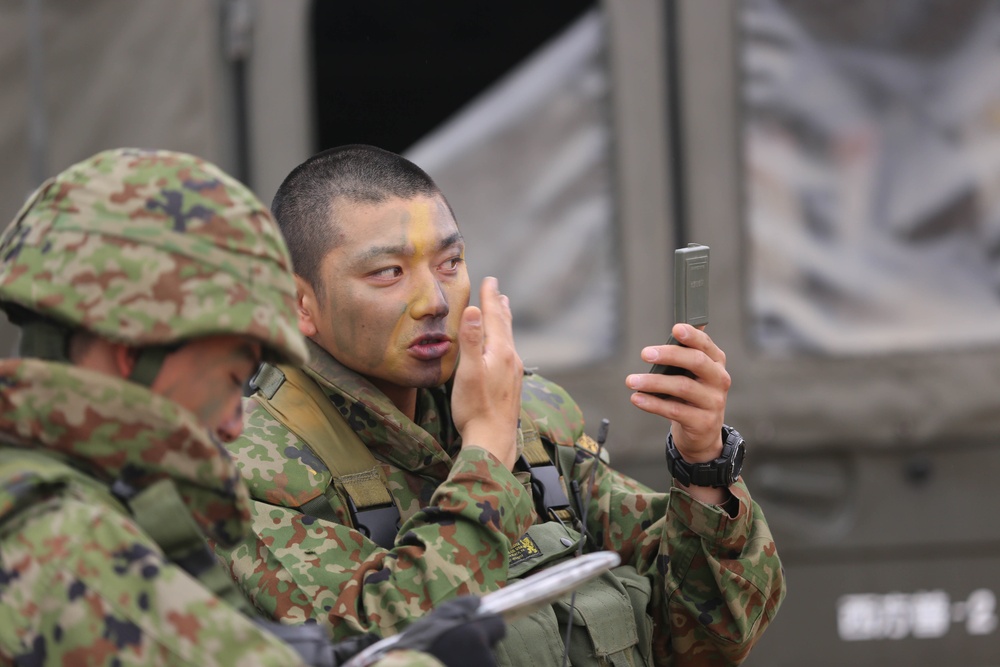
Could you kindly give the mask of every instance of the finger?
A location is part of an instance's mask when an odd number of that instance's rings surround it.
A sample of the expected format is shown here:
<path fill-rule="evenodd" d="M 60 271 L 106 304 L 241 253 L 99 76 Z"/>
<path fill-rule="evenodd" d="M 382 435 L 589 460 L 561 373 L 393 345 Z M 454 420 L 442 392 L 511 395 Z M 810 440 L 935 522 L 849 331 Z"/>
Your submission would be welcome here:
<path fill-rule="evenodd" d="M 480 291 L 480 298 L 483 308 L 484 327 L 488 338 L 495 336 L 512 339 L 512 317 L 508 298 L 500 293 L 497 278 L 488 277 L 483 280 Z"/>
<path fill-rule="evenodd" d="M 725 367 L 725 353 L 713 343 L 709 346 L 716 349 L 707 351 L 698 348 L 675 345 L 661 345 L 644 348 L 641 353 L 641 358 L 646 362 L 664 366 L 671 366 L 683 369 L 694 374 L 701 382 L 728 390 L 729 386 L 729 376 Z M 655 374 L 642 380 L 656 383 Z M 636 389 L 647 390 L 643 387 L 635 386 Z M 710 354 L 715 354 L 718 358 L 713 358 Z"/>
<path fill-rule="evenodd" d="M 712 444 L 712 440 L 721 426 L 721 415 L 713 411 L 707 410 L 676 400 L 666 400 L 640 392 L 630 395 L 630 401 L 637 407 L 645 412 L 663 417 L 671 421 L 672 427 L 675 431 L 675 438 L 685 450 L 691 441 L 705 440 L 705 444 Z"/>
<path fill-rule="evenodd" d="M 726 360 L 726 356 L 723 350 L 717 346 L 708 334 L 700 329 L 684 323 L 677 323 L 672 329 L 672 334 L 683 346 L 699 350 L 703 352 L 713 361 L 724 365 Z"/>
<path fill-rule="evenodd" d="M 666 377 L 662 376 L 655 376 L 649 387 L 640 390 L 661 400 L 670 401 L 683 404 L 695 409 L 712 413 L 724 410 L 726 399 L 726 395 L 724 391 L 695 380 L 679 376 Z"/>
<path fill-rule="evenodd" d="M 626 378 L 626 385 L 631 389 L 651 394 L 665 394 L 697 407 L 710 410 L 718 409 L 720 405 L 724 405 L 725 398 L 731 385 L 731 377 L 723 365 L 712 361 L 703 351 L 677 346 L 661 346 L 643 349 L 642 357 L 645 361 L 692 371 L 696 377 L 691 378 L 681 374 L 647 373 L 630 374 Z"/>
<path fill-rule="evenodd" d="M 663 399 L 674 399 L 689 402 L 688 397 L 694 390 L 699 381 L 680 375 L 667 375 L 652 373 L 632 374 L 626 377 L 626 385 L 629 389 L 653 395 Z"/>
<path fill-rule="evenodd" d="M 673 367 L 693 374 L 699 379 L 708 381 L 722 369 L 721 365 L 715 363 L 706 354 L 700 350 L 677 345 L 662 345 L 644 348 L 641 353 L 641 357 L 644 361 L 660 366 Z M 642 382 L 658 382 L 658 378 L 665 376 L 670 377 L 662 368 L 658 368 L 642 375 L 649 376 L 641 378 Z M 645 388 L 637 386 L 633 388 L 645 390 Z"/>
<path fill-rule="evenodd" d="M 630 401 L 633 405 L 646 412 L 660 416 L 676 422 L 682 421 L 689 422 L 696 417 L 700 410 L 683 401 L 672 398 L 664 398 L 645 392 L 636 392 L 630 395 Z"/>
<path fill-rule="evenodd" d="M 459 327 L 459 357 L 462 362 L 466 362 L 466 368 L 461 370 L 465 371 L 471 366 L 476 368 L 480 367 L 484 351 L 484 335 L 482 310 L 474 306 L 468 306 L 463 312 Z"/>
<path fill-rule="evenodd" d="M 480 301 L 484 314 L 488 314 L 498 307 L 500 294 L 499 291 L 498 280 L 494 277 L 489 276 L 482 280 L 480 288 Z"/>

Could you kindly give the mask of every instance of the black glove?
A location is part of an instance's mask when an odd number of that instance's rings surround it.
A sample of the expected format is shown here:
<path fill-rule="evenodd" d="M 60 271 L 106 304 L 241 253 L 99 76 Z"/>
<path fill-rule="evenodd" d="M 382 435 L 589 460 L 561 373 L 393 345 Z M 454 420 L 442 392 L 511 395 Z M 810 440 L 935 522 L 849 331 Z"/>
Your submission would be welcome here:
<path fill-rule="evenodd" d="M 495 667 L 496 663 L 492 650 L 493 645 L 505 636 L 506 627 L 502 617 L 495 615 L 474 616 L 481 600 L 475 596 L 463 596 L 440 606 L 428 615 L 410 626 L 403 632 L 392 650 L 407 649 L 421 651 L 432 655 L 448 667 L 463 667 L 469 665 L 480 665 Z"/>
<path fill-rule="evenodd" d="M 368 634 L 352 637 L 335 644 L 331 642 L 327 629 L 315 623 L 296 625 L 283 625 L 275 622 L 257 619 L 256 624 L 279 638 L 294 649 L 299 655 L 304 663 L 316 667 L 336 667 L 345 663 L 357 653 L 379 640 L 377 636 Z"/>

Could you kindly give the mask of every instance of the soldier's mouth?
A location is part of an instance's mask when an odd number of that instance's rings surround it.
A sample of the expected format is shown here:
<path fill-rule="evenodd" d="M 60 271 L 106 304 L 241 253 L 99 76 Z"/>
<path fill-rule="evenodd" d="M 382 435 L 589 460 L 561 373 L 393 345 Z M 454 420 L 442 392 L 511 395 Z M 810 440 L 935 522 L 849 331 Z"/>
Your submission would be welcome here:
<path fill-rule="evenodd" d="M 450 338 L 442 334 L 429 334 L 421 337 L 413 341 L 408 348 L 409 353 L 416 358 L 422 360 L 434 360 L 439 359 L 444 356 L 450 351 L 452 344 Z"/>

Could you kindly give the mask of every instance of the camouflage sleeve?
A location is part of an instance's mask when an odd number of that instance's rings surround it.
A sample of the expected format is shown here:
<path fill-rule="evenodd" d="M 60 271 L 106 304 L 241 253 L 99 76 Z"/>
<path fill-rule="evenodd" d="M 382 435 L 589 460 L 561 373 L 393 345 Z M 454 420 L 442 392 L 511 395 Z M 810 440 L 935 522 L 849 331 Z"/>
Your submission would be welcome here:
<path fill-rule="evenodd" d="M 181 569 L 165 560 L 160 551 L 128 518 L 100 504 L 64 497 L 25 511 L 6 526 L 0 545 L 0 664 L 120 665 L 283 666 L 302 664 L 295 652 L 222 602 Z"/>
<path fill-rule="evenodd" d="M 472 447 L 461 450 L 447 480 L 437 487 L 428 506 L 414 513 L 401 527 L 393 549 L 382 549 L 353 528 L 299 513 L 293 509 L 254 501 L 253 506 L 253 534 L 224 557 L 236 579 L 252 602 L 269 617 L 292 623 L 314 619 L 331 627 L 335 639 L 366 632 L 389 636 L 445 600 L 464 594 L 479 594 L 497 589 L 507 578 L 507 555 L 512 542 L 525 532 L 531 519 L 531 500 L 521 483 L 494 457 L 483 449 Z"/>
<path fill-rule="evenodd" d="M 740 664 L 776 613 L 785 593 L 783 572 L 770 531 L 759 507 L 751 498 L 742 479 L 730 489 L 739 502 L 739 512 L 732 518 L 723 509 L 698 502 L 682 489 L 674 487 L 669 493 L 654 493 L 601 462 L 595 474 L 588 511 L 588 527 L 605 548 L 619 552 L 624 560 L 653 581 L 654 652 L 659 664 L 710 666 Z M 573 474 L 583 488 L 596 458 L 579 449 Z"/>

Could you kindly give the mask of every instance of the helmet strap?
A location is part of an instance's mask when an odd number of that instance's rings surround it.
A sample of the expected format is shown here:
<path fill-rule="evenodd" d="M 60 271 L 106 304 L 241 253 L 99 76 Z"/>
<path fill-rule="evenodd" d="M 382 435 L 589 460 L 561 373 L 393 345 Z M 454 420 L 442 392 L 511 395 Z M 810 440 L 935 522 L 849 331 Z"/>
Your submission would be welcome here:
<path fill-rule="evenodd" d="M 20 323 L 21 334 L 19 344 L 19 356 L 34 358 L 52 361 L 69 362 L 68 347 L 70 330 L 50 320 L 40 319 Z"/>
<path fill-rule="evenodd" d="M 25 309 L 11 309 L 8 313 L 11 320 L 21 331 L 18 352 L 20 357 L 70 363 L 69 352 L 69 343 L 72 333 L 71 329 L 50 319 L 37 316 Z M 150 388 L 159 373 L 166 357 L 181 347 L 183 343 L 142 347 L 136 350 L 136 363 L 127 379 Z"/>
<path fill-rule="evenodd" d="M 162 367 L 166 357 L 178 349 L 181 345 L 171 345 L 169 346 L 155 346 L 139 348 L 137 352 L 136 362 L 128 378 L 129 380 L 150 388 Z"/>

